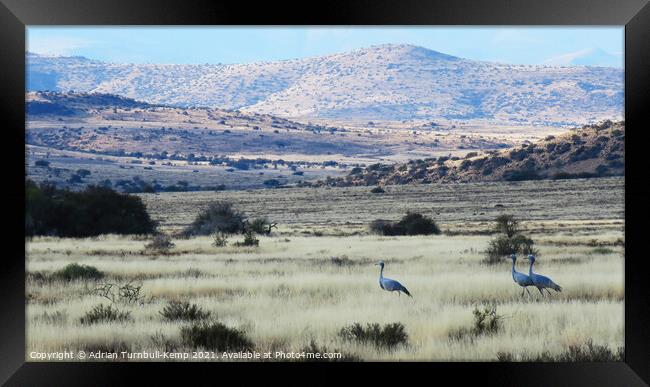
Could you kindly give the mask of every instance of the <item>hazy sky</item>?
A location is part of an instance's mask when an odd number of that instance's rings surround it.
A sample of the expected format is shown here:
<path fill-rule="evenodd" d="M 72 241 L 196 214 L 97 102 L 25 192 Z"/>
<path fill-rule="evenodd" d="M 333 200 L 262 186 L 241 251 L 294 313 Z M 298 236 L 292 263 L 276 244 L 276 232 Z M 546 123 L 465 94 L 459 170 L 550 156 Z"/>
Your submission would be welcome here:
<path fill-rule="evenodd" d="M 433 27 L 270 27 L 109 27 L 47 27 L 29 26 L 27 30 L 27 50 L 38 54 L 75 55 L 116 63 L 184 63 L 189 64 L 212 63 L 242 63 L 288 59 L 329 54 L 383 43 L 403 43 L 416 45 L 463 58 L 519 64 L 574 64 L 623 66 L 624 26 L 596 27 Z"/>

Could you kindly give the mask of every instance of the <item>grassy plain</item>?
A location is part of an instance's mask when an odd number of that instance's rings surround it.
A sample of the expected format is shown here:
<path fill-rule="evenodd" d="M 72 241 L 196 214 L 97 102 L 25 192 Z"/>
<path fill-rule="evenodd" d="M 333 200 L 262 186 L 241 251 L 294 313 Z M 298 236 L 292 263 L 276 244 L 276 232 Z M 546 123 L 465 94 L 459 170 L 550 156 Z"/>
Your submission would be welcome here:
<path fill-rule="evenodd" d="M 85 239 L 35 238 L 27 242 L 27 350 L 32 351 L 79 350 L 162 350 L 161 339 L 176 350 L 193 350 L 182 343 L 179 329 L 189 323 L 164 321 L 159 313 L 169 300 L 189 301 L 212 313 L 213 318 L 244 331 L 259 351 L 299 351 L 311 342 L 366 360 L 495 361 L 500 352 L 511 354 L 515 360 L 544 353 L 561 354 L 571 346 L 591 340 L 614 351 L 623 346 L 624 248 L 623 178 L 505 183 L 404 186 L 386 187 L 386 194 L 371 194 L 368 187 L 141 194 L 150 212 L 166 232 L 174 232 L 190 222 L 211 200 L 230 200 L 252 217 L 264 215 L 280 224 L 273 236 L 259 236 L 260 247 L 212 247 L 210 238 L 173 239 L 177 246 L 168 254 L 143 253 L 145 238 L 112 236 Z M 544 299 L 531 288 L 532 298 L 522 298 L 510 275 L 510 261 L 490 266 L 482 263 L 493 219 L 501 213 L 515 214 L 540 251 L 535 269 L 557 281 L 565 290 Z M 132 312 L 133 322 L 81 325 L 80 319 L 91 307 L 108 301 L 92 292 L 93 288 L 104 281 L 141 284 L 145 302 L 141 305 L 119 305 L 119 309 Z M 343 340 L 338 334 L 340 328 L 353 323 L 404 323 L 409 343 L 390 350 Z M 434 217 L 444 232 L 438 236 L 385 237 L 368 234 L 367 225 L 372 219 L 397 219 L 410 209 Z M 496 304 L 501 327 L 495 334 L 458 337 L 453 333 L 473 325 L 473 307 Z M 72 262 L 94 266 L 107 275 L 101 281 L 77 280 L 70 282 L 52 279 L 51 274 Z M 385 275 L 403 283 L 413 295 L 413 299 L 382 291 L 378 284 L 379 269 L 372 264 L 381 259 L 386 262 Z M 527 271 L 526 262 L 517 262 L 519 271 Z"/>

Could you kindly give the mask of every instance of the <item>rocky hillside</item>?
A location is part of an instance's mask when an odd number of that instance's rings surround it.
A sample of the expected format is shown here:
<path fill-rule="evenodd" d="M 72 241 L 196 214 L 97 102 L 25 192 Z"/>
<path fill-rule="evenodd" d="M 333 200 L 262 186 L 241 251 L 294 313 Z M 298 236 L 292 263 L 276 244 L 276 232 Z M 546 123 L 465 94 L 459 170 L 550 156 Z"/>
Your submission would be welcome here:
<path fill-rule="evenodd" d="M 624 122 L 606 122 L 577 128 L 562 136 L 549 136 L 542 141 L 535 143 L 526 143 L 511 149 L 480 153 L 476 152 L 468 153 L 465 158 L 451 157 L 443 157 L 420 160 L 413 160 L 407 163 L 391 165 L 374 164 L 363 168 L 355 168 L 345 177 L 328 179 L 311 185 L 346 186 L 365 185 L 386 185 L 445 182 L 510 181 L 544 179 L 556 179 L 624 175 L 624 151 L 625 129 Z"/>
<path fill-rule="evenodd" d="M 513 65 L 469 60 L 410 45 L 381 45 L 332 55 L 291 60 L 245 64 L 165 65 L 143 64 L 111 64 L 79 57 L 50 57 L 27 54 L 28 90 L 38 90 L 96 92 L 116 94 L 152 103 L 179 106 L 201 106 L 237 109 L 251 113 L 263 113 L 290 118 L 305 118 L 384 120 L 477 120 L 499 124 L 580 125 L 606 119 L 621 119 L 623 111 L 623 70 L 616 68 L 579 66 Z"/>

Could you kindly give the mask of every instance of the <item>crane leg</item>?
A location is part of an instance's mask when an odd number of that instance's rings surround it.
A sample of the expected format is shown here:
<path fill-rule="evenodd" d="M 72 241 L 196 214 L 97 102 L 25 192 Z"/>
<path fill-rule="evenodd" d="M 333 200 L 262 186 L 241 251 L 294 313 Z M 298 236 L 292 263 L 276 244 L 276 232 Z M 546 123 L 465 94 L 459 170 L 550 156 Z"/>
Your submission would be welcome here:
<path fill-rule="evenodd" d="M 524 288 L 528 294 L 529 298 L 532 297 L 532 296 L 528 289 L 526 288 Z"/>
<path fill-rule="evenodd" d="M 537 287 L 539 288 L 537 288 L 538 290 L 542 296 L 543 297 L 545 297 L 543 292 L 541 288 Z"/>
<path fill-rule="evenodd" d="M 521 297 L 525 296 L 524 295 L 524 290 L 523 289 L 526 289 L 524 288 L 522 289 Z"/>

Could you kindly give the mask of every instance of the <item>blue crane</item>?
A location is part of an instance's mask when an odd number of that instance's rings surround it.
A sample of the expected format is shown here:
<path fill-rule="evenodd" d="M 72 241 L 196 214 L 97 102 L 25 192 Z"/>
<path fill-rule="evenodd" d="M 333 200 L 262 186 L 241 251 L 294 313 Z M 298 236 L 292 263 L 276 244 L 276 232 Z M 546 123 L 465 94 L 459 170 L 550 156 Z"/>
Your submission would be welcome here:
<path fill-rule="evenodd" d="M 533 286 L 537 287 L 540 293 L 544 296 L 543 289 L 546 290 L 549 295 L 551 294 L 549 288 L 554 290 L 557 292 L 562 292 L 562 287 L 553 282 L 550 278 L 542 275 L 537 274 L 533 272 L 533 266 L 535 262 L 535 256 L 531 254 L 527 258 L 530 262 L 529 272 L 529 276 L 533 283 Z"/>
<path fill-rule="evenodd" d="M 384 290 L 392 292 L 393 291 L 397 291 L 399 296 L 401 291 L 406 294 L 410 297 L 413 297 L 410 293 L 402 284 L 395 280 L 383 277 L 383 272 L 385 263 L 383 261 L 379 261 L 376 265 L 381 266 L 379 281 L 380 287 Z"/>
<path fill-rule="evenodd" d="M 530 297 L 531 295 L 527 287 L 532 286 L 534 285 L 529 275 L 519 272 L 515 268 L 516 258 L 517 260 L 516 254 L 512 254 L 510 257 L 512 261 L 512 277 L 515 283 L 522 287 L 522 291 L 521 296 L 522 298 L 524 295 L 524 289 Z"/>

